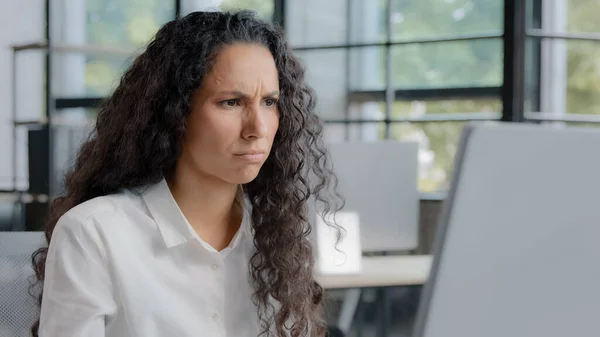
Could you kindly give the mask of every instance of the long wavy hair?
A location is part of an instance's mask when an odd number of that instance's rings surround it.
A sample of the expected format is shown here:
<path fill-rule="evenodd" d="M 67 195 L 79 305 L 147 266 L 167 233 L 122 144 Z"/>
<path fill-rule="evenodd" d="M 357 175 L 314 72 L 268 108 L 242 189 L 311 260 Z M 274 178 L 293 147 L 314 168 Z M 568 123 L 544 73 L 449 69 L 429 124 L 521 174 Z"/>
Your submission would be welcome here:
<path fill-rule="evenodd" d="M 263 335 L 323 336 L 326 330 L 322 315 L 323 288 L 313 278 L 313 254 L 309 238 L 311 228 L 307 216 L 308 201 L 313 200 L 322 203 L 325 212 L 334 213 L 342 207 L 343 201 L 335 191 L 336 179 L 331 169 L 322 139 L 323 126 L 315 111 L 315 94 L 305 82 L 303 66 L 293 54 L 280 27 L 258 20 L 252 11 L 240 11 L 234 13 L 196 12 L 165 24 L 125 73 L 115 91 L 103 104 L 90 137 L 81 147 L 74 165 L 65 177 L 65 193 L 53 200 L 45 234 L 48 245 L 58 219 L 74 206 L 96 197 L 110 194 L 124 188 L 130 189 L 157 183 L 164 177 L 172 173 L 181 152 L 192 93 L 201 85 L 203 78 L 214 64 L 215 58 L 223 47 L 236 43 L 253 43 L 263 45 L 270 50 L 277 66 L 281 94 L 278 105 L 280 120 L 271 153 L 255 180 L 245 185 L 244 189 L 253 207 L 252 214 L 255 251 L 249 263 L 254 290 L 253 300 L 257 308 Z M 47 245 L 37 251 L 32 257 L 39 284 L 43 284 Z M 39 320 L 31 330 L 36 337 Z M 332 221 L 331 226 L 341 229 Z"/>

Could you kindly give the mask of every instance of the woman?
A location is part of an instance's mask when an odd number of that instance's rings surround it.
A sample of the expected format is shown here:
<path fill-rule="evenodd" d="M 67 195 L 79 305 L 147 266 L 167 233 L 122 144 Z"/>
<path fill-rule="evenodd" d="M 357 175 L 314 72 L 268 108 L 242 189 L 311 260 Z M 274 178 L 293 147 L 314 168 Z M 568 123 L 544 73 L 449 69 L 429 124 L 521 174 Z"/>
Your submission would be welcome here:
<path fill-rule="evenodd" d="M 322 126 L 314 113 L 314 94 L 304 81 L 304 70 L 288 46 L 281 31 L 244 11 L 237 13 L 197 12 L 164 25 L 142 55 L 137 57 L 99 113 L 95 130 L 78 154 L 75 166 L 66 176 L 66 194 L 54 200 L 46 235 L 49 245 L 34 256 L 38 278 L 44 282 L 39 327 L 33 329 L 42 337 L 89 337 L 258 336 L 261 332 L 278 336 L 322 336 L 325 332 L 321 308 L 323 290 L 313 279 L 313 256 L 308 237 L 307 201 L 312 197 L 333 207 L 339 199 L 332 189 L 334 181 L 321 140 Z"/>

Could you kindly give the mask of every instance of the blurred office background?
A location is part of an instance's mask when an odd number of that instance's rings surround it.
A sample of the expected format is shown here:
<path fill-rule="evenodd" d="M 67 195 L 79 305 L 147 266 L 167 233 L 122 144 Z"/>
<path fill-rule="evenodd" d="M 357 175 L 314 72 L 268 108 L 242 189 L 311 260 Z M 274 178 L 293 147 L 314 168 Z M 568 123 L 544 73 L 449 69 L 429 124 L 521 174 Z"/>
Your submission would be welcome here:
<path fill-rule="evenodd" d="M 3 0 L 0 4 L 0 231 L 39 230 L 52 198 L 61 192 L 63 173 L 69 166 L 97 111 L 98 103 L 111 92 L 123 71 L 163 23 L 196 10 L 226 10 L 244 8 L 255 10 L 262 18 L 282 25 L 291 44 L 307 67 L 308 80 L 318 94 L 318 112 L 326 122 L 327 140 L 375 142 L 384 139 L 418 142 L 419 146 L 417 184 L 421 193 L 419 246 L 413 253 L 428 254 L 440 206 L 449 187 L 456 150 L 462 127 L 470 121 L 500 120 L 521 123 L 551 123 L 558 127 L 574 124 L 596 127 L 600 122 L 600 2 L 594 0 L 203 0 Z M 391 308 L 398 315 L 411 315 L 415 302 L 413 297 L 398 295 L 404 299 Z M 364 321 L 370 320 L 367 308 Z"/>

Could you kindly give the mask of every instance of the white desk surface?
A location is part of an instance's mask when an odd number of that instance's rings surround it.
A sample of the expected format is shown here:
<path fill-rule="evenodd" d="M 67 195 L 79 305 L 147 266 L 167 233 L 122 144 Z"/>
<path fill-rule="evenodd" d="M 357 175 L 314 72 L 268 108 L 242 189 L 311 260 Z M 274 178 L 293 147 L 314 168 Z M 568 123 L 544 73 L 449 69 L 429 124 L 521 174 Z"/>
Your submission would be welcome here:
<path fill-rule="evenodd" d="M 321 275 L 317 274 L 316 279 L 325 289 L 348 288 L 373 287 L 396 286 L 423 285 L 426 282 L 429 276 L 432 260 L 431 255 L 413 255 L 409 256 L 387 256 L 363 257 L 361 272 L 356 274 L 336 275 Z"/>

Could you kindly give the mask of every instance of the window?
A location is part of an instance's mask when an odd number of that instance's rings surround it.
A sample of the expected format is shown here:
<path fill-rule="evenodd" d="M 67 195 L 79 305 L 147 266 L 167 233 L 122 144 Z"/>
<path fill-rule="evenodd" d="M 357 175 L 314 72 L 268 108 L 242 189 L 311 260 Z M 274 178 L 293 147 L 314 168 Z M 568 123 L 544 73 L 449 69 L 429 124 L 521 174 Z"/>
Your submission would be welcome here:
<path fill-rule="evenodd" d="M 123 1 L 105 0 L 92 0 L 78 1 L 59 0 L 51 2 L 51 40 L 59 51 L 54 53 L 52 58 L 53 66 L 53 94 L 62 97 L 98 97 L 107 95 L 114 87 L 123 70 L 129 65 L 133 52 L 147 43 L 161 26 L 175 17 L 175 2 L 160 0 L 127 0 Z"/>
<path fill-rule="evenodd" d="M 59 0 L 51 2 L 51 38 L 54 44 L 63 48 L 53 56 L 53 94 L 62 97 L 101 97 L 110 93 L 114 88 L 123 71 L 129 66 L 134 52 L 148 43 L 162 25 L 176 17 L 177 1 L 155 0 L 90 0 L 80 1 Z M 198 10 L 235 10 L 244 8 L 256 11 L 261 18 L 272 21 L 274 9 L 274 0 L 181 0 L 181 15 Z"/>
<path fill-rule="evenodd" d="M 269 21 L 273 21 L 274 7 L 274 0 L 224 0 L 220 5 L 220 10 L 232 10 L 247 9 L 254 10 L 260 18 Z"/>
<path fill-rule="evenodd" d="M 316 0 L 288 0 L 285 4 L 285 27 L 288 38 L 307 67 L 307 80 L 317 91 L 317 112 L 329 123 L 327 129 L 329 141 L 393 139 L 418 142 L 420 146 L 419 163 L 419 187 L 424 193 L 447 190 L 459 137 L 465 122 L 472 120 L 499 119 L 502 111 L 501 92 L 503 77 L 503 0 L 387 0 L 334 0 L 323 2 Z"/>
<path fill-rule="evenodd" d="M 454 158 L 462 130 L 466 122 L 472 120 L 499 119 L 502 106 L 500 98 L 479 98 L 477 99 L 458 99 L 395 101 L 392 108 L 392 120 L 400 120 L 405 119 L 421 122 L 396 122 L 391 124 L 390 131 L 390 138 L 405 141 L 417 141 L 420 145 L 419 161 L 420 165 L 418 181 L 422 191 L 431 192 L 448 190 L 450 186 L 451 174 L 454 164 Z M 380 133 L 380 139 L 384 135 Z"/>
<path fill-rule="evenodd" d="M 414 44 L 400 45 L 391 47 L 392 69 L 392 84 L 394 88 L 442 88 L 498 86 L 502 85 L 502 72 L 503 52 L 501 39 L 490 39 L 488 40 L 458 41 L 420 44 Z"/>
<path fill-rule="evenodd" d="M 420 146 L 420 189 L 424 192 L 435 192 L 447 189 L 458 138 L 464 124 L 473 120 L 496 120 L 506 117 L 502 113 L 511 109 L 501 103 L 507 99 L 502 90 L 524 91 L 525 120 L 534 122 L 577 123 L 600 123 L 600 44 L 600 25 L 593 14 L 600 10 L 598 1 L 536 0 L 506 2 L 502 0 L 188 0 L 175 1 L 129 0 L 116 4 L 115 0 L 88 0 L 74 5 L 68 0 L 51 1 L 53 17 L 51 31 L 54 42 L 87 47 L 85 53 L 71 49 L 53 57 L 53 95 L 61 97 L 99 97 L 109 93 L 125 67 L 129 64 L 131 51 L 144 44 L 163 23 L 175 17 L 178 8 L 181 15 L 196 10 L 235 10 L 244 8 L 254 10 L 264 19 L 282 21 L 289 41 L 307 67 L 307 78 L 318 94 L 317 111 L 326 121 L 327 138 L 333 141 L 393 139 L 418 142 Z M 522 34 L 525 39 L 524 88 L 513 89 L 513 83 L 504 84 L 506 44 L 519 44 L 504 35 L 504 3 L 513 3 L 507 14 L 510 18 L 527 6 L 527 30 Z M 507 62 L 507 72 L 514 72 L 514 64 Z"/>
<path fill-rule="evenodd" d="M 237 11 L 235 10 L 246 9 L 251 10 L 256 12 L 258 16 L 264 20 L 272 21 L 274 16 L 274 0 L 181 0 L 182 14 L 184 15 L 193 11 L 206 10 Z"/>
<path fill-rule="evenodd" d="M 503 26 L 504 1 L 495 0 L 391 0 L 391 11 L 392 41 L 398 41 L 409 39 L 415 39 L 439 36 L 454 36 L 493 33 L 501 33 Z"/>
<path fill-rule="evenodd" d="M 534 119 L 581 122 L 600 122 L 600 22 L 594 14 L 600 10 L 600 3 L 592 0 L 573 1 L 559 0 L 543 0 L 541 4 L 541 19 L 539 24 L 535 26 L 535 20 L 531 19 L 528 35 L 532 41 L 540 44 L 543 57 L 539 59 L 540 73 L 540 91 L 539 95 L 540 105 L 537 109 L 530 109 L 530 118 Z"/>
<path fill-rule="evenodd" d="M 161 26 L 175 17 L 175 1 L 149 0 L 127 0 L 123 1 L 105 0 L 85 0 L 85 19 L 86 43 L 94 45 L 136 48 L 146 44 Z"/>

